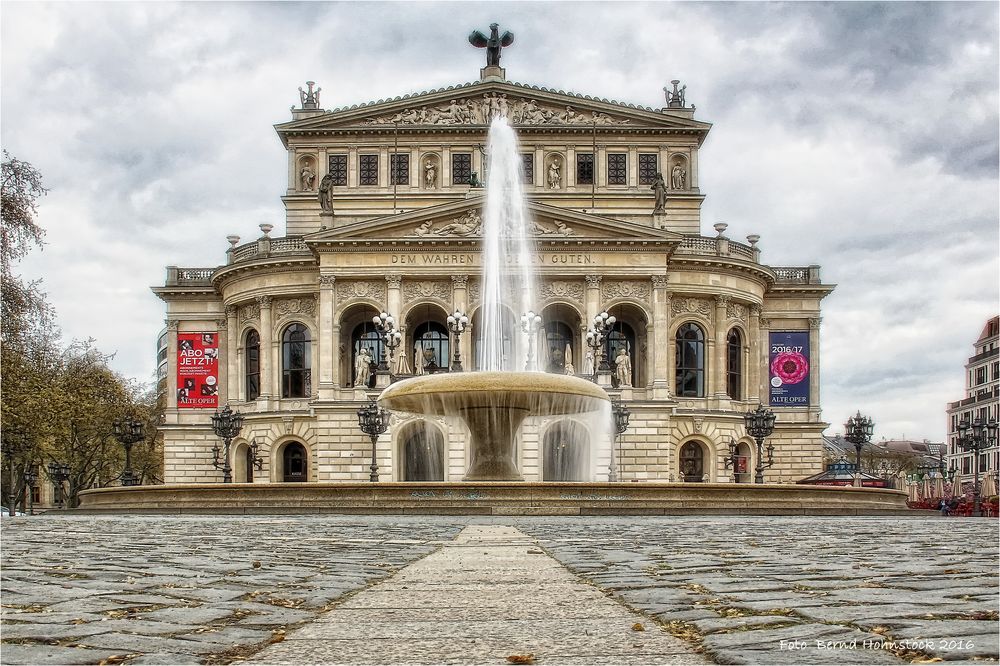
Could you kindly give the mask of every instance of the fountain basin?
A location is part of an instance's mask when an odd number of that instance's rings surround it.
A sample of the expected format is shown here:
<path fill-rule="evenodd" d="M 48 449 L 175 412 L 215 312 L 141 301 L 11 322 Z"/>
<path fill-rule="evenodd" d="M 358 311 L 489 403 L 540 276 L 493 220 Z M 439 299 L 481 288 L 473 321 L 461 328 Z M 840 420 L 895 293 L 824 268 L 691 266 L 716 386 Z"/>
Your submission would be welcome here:
<path fill-rule="evenodd" d="M 597 385 L 578 377 L 535 372 L 505 372 L 489 371 L 429 375 L 403 380 L 386 388 L 378 398 L 378 403 L 385 408 L 417 414 L 458 416 L 463 419 L 470 431 L 470 467 L 463 481 L 523 481 L 513 459 L 514 439 L 518 429 L 525 418 L 531 416 L 574 414 L 595 411 L 611 401 L 606 392 Z"/>

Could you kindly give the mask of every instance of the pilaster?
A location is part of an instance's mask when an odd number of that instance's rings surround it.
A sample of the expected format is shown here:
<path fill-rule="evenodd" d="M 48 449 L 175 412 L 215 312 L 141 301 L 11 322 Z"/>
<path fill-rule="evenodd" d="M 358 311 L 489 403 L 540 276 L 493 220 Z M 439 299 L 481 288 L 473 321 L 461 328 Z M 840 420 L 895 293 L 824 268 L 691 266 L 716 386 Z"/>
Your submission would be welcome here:
<path fill-rule="evenodd" d="M 726 383 L 727 356 L 728 348 L 726 340 L 727 310 L 730 300 L 729 296 L 719 295 L 715 297 L 715 325 L 714 329 L 715 351 L 714 355 L 709 358 L 712 384 L 708 393 L 714 396 L 716 403 L 716 408 L 720 407 L 719 403 L 728 398 Z"/>
<path fill-rule="evenodd" d="M 226 308 L 226 327 L 227 331 L 226 358 L 224 364 L 227 368 L 227 381 L 223 384 L 220 379 L 220 386 L 226 386 L 225 403 L 233 402 L 241 399 L 239 388 L 239 380 L 241 375 L 240 368 L 238 319 L 237 321 L 238 307 L 229 304 Z M 220 351 L 223 347 L 220 339 L 219 345 Z M 220 396 L 220 403 L 223 401 Z"/>
<path fill-rule="evenodd" d="M 651 279 L 653 287 L 653 342 L 651 346 L 653 351 L 653 361 L 652 386 L 654 399 L 669 399 L 671 371 L 673 364 L 674 345 L 670 344 L 670 306 L 671 294 L 667 289 L 668 281 L 666 275 L 652 275 Z"/>
<path fill-rule="evenodd" d="M 229 327 L 228 307 L 227 309 L 227 318 L 216 320 L 217 346 L 218 353 L 222 355 L 222 350 L 226 350 L 226 359 L 217 359 L 218 374 L 217 379 L 218 401 L 219 405 L 224 405 L 237 398 L 237 393 L 229 391 L 230 379 L 238 375 L 238 369 L 233 367 L 231 359 L 235 358 L 228 353 L 231 347 L 230 340 L 235 334 Z"/>
<path fill-rule="evenodd" d="M 260 308 L 260 379 L 261 383 L 259 399 L 266 405 L 275 395 L 276 360 L 273 329 L 272 328 L 272 298 L 268 296 L 258 296 L 257 301 Z"/>
<path fill-rule="evenodd" d="M 760 362 L 761 356 L 761 308 L 755 304 L 749 307 L 749 333 L 747 361 L 747 375 L 745 382 L 748 393 L 746 400 L 752 404 L 762 402 L 760 388 L 761 366 Z"/>
<path fill-rule="evenodd" d="M 758 356 L 756 365 L 758 369 L 758 392 L 759 402 L 767 406 L 769 403 L 769 373 L 767 370 L 769 367 L 769 346 L 770 344 L 769 335 L 772 324 L 770 319 L 759 315 L 760 344 L 758 350 Z"/>
<path fill-rule="evenodd" d="M 335 275 L 321 274 L 319 278 L 319 303 L 318 322 L 319 338 L 318 342 L 319 372 L 318 397 L 322 400 L 334 399 L 333 391 L 336 387 L 336 359 L 339 336 L 334 334 L 334 315 L 336 310 Z"/>

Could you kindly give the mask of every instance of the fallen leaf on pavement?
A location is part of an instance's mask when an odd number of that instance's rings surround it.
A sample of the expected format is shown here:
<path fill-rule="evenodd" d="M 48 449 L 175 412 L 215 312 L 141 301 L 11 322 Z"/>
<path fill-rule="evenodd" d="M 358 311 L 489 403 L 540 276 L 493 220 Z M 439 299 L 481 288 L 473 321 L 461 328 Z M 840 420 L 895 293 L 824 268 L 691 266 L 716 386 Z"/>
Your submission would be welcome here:
<path fill-rule="evenodd" d="M 506 659 L 508 663 L 515 664 L 534 664 L 534 653 L 529 653 L 527 654 L 519 654 L 509 655 Z"/>

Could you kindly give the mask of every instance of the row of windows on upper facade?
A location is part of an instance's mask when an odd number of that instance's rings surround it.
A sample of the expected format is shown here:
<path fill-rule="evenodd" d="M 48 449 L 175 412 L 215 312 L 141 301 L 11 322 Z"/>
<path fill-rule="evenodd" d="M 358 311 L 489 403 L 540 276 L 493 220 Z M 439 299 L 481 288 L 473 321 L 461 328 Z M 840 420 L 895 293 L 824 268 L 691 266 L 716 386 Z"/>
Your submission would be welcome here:
<path fill-rule="evenodd" d="M 357 168 L 359 186 L 379 186 L 379 154 L 359 154 Z M 627 185 L 628 175 L 628 153 L 607 153 L 607 185 Z M 451 184 L 456 185 L 469 184 L 472 176 L 472 153 L 454 152 L 451 156 Z M 410 155 L 406 153 L 390 153 L 389 185 L 408 185 L 410 181 Z M 659 155 L 655 153 L 638 153 L 638 183 L 649 185 L 653 184 L 659 171 Z M 344 187 L 348 186 L 348 154 L 329 155 L 328 172 L 333 186 Z M 576 184 L 581 185 L 593 185 L 595 176 L 593 153 L 576 153 Z M 522 179 L 525 184 L 533 184 L 535 175 L 535 153 L 523 153 L 521 167 Z"/>
<path fill-rule="evenodd" d="M 689 321 L 678 328 L 675 337 L 675 395 L 679 397 L 706 397 L 706 337 L 702 327 Z M 281 334 L 282 398 L 302 398 L 311 396 L 311 379 L 310 358 L 311 342 L 309 330 L 302 324 L 292 323 Z M 414 342 L 422 350 L 431 350 L 430 364 L 423 369 L 430 372 L 447 369 L 450 339 L 446 329 L 437 322 L 426 322 L 415 329 Z M 743 367 L 743 335 L 734 327 L 726 336 L 726 388 L 728 396 L 736 401 L 742 399 Z M 246 400 L 255 400 L 260 394 L 261 354 L 259 333 L 251 328 L 244 336 L 244 371 Z M 371 322 L 366 322 L 357 326 L 352 333 L 351 362 L 349 367 L 354 368 L 362 348 L 367 349 L 375 360 L 383 357 L 383 341 Z M 635 336 L 630 326 L 623 325 L 616 335 L 608 336 L 603 352 L 608 359 L 615 358 L 619 349 L 636 350 Z M 572 336 L 568 327 L 560 322 L 553 322 L 547 340 L 554 349 L 562 349 L 571 344 Z M 565 366 L 546 368 L 551 372 L 565 373 Z M 632 370 L 635 382 L 636 362 Z M 372 372 L 371 383 L 376 379 Z"/>
<path fill-rule="evenodd" d="M 1000 362 L 994 362 L 990 373 L 986 365 L 970 370 L 969 375 L 969 387 L 975 387 L 985 384 L 990 380 L 989 378 L 992 374 L 992 381 L 1000 381 Z"/>

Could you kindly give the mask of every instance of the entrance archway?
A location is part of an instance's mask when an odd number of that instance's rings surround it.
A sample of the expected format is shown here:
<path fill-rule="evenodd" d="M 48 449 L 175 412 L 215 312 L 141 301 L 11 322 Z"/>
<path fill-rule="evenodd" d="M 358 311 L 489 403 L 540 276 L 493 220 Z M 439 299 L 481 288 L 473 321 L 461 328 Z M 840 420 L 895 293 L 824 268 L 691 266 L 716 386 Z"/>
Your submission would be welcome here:
<path fill-rule="evenodd" d="M 682 482 L 703 482 L 704 473 L 704 451 L 702 446 L 698 442 L 690 441 L 681 446 L 680 453 L 679 468 Z"/>
<path fill-rule="evenodd" d="M 308 461 L 305 447 L 301 444 L 297 442 L 290 442 L 284 446 L 281 454 L 282 462 L 282 482 L 304 482 L 308 480 Z"/>
<path fill-rule="evenodd" d="M 400 476 L 401 481 L 444 481 L 444 441 L 439 429 L 422 422 L 413 425 L 406 431 L 402 439 L 401 449 L 402 465 Z"/>
<path fill-rule="evenodd" d="M 590 449 L 588 433 L 582 425 L 574 421 L 563 421 L 552 426 L 546 431 L 543 441 L 543 464 L 542 469 L 544 481 L 587 481 L 590 476 Z"/>

